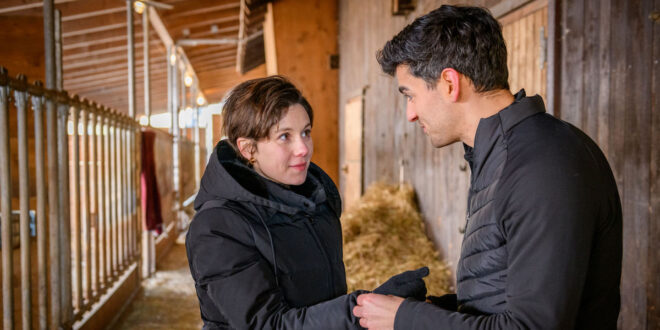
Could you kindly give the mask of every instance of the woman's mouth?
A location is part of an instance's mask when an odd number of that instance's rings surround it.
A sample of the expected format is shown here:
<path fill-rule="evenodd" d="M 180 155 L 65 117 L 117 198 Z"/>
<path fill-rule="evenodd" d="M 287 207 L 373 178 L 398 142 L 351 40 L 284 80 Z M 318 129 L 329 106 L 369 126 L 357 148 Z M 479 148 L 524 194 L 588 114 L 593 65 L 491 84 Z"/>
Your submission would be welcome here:
<path fill-rule="evenodd" d="M 302 171 L 306 169 L 307 164 L 305 163 L 301 163 L 299 164 L 291 165 L 290 167 L 298 171 Z"/>

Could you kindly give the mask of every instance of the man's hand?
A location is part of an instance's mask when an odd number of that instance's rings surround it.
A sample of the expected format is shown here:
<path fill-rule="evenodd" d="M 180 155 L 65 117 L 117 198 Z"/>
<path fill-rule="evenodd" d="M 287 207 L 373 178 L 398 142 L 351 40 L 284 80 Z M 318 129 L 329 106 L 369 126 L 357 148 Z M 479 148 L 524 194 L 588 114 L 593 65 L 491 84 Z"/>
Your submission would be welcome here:
<path fill-rule="evenodd" d="M 404 300 L 403 298 L 370 293 L 358 296 L 356 305 L 353 310 L 353 314 L 360 319 L 359 322 L 362 327 L 370 329 L 393 329 L 397 310 Z"/>

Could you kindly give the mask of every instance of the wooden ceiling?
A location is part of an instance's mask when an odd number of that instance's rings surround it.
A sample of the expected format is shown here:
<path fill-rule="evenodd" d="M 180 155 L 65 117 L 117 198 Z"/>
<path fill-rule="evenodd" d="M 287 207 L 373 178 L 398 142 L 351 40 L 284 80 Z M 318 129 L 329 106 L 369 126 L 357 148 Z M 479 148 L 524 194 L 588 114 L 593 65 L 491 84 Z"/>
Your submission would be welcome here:
<path fill-rule="evenodd" d="M 229 87 L 244 79 L 265 74 L 264 64 L 263 23 L 265 17 L 267 0 L 244 0 L 243 8 L 240 0 L 158 0 L 162 4 L 171 5 L 172 9 L 154 8 L 170 36 L 183 50 L 199 80 L 199 87 L 209 103 L 219 102 Z M 127 16 L 125 0 L 55 0 L 55 8 L 61 11 L 62 41 L 63 84 L 65 91 L 97 102 L 126 113 L 128 108 Z M 167 48 L 150 23 L 148 37 L 149 42 L 151 101 L 152 113 L 161 113 L 167 111 Z M 144 114 L 143 87 L 143 49 L 142 16 L 134 12 L 135 59 L 136 73 L 136 115 Z M 0 15 L 42 15 L 42 0 L 1 0 L 0 5 Z M 193 45 L 192 41 L 201 40 L 224 40 L 227 44 L 215 45 L 203 44 Z M 239 46 L 238 39 L 245 40 L 243 50 Z M 241 72 L 236 71 L 239 62 Z"/>

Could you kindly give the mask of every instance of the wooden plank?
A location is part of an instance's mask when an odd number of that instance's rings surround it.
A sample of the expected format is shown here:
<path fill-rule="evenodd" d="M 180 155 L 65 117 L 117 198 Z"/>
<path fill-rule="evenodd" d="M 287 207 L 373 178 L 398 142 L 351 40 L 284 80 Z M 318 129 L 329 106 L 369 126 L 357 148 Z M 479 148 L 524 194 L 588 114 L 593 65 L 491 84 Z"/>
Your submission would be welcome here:
<path fill-rule="evenodd" d="M 648 28 L 645 28 L 648 13 L 644 13 L 642 3 L 626 1 L 624 13 L 627 36 L 636 36 L 635 38 L 627 37 L 625 42 L 628 82 L 623 90 L 626 96 L 625 119 L 624 125 L 625 135 L 624 145 L 623 188 L 624 194 L 623 203 L 624 227 L 624 283 L 627 282 L 626 289 L 622 290 L 628 298 L 626 302 L 630 303 L 623 316 L 623 327 L 629 329 L 646 329 L 647 302 L 646 291 L 648 251 L 649 189 L 650 113 L 647 108 L 650 103 L 650 76 L 648 72 L 651 62 L 648 46 L 652 44 L 651 34 Z"/>
<path fill-rule="evenodd" d="M 265 59 L 267 75 L 274 75 L 278 73 L 277 66 L 277 61 L 274 28 L 272 8 L 272 3 L 267 3 L 267 13 L 263 25 L 264 33 L 264 37 Z"/>
<path fill-rule="evenodd" d="M 344 184 L 342 188 L 342 195 L 343 205 L 345 210 L 350 208 L 357 203 L 362 193 L 362 159 L 363 131 L 363 95 L 361 94 L 349 100 L 344 109 L 345 116 L 343 141 L 345 142 L 344 155 L 344 162 L 341 169 L 344 180 Z"/>
<path fill-rule="evenodd" d="M 561 75 L 564 82 L 570 80 L 571 84 L 562 84 L 561 89 L 562 96 L 561 109 L 561 118 L 579 127 L 581 123 L 581 112 L 583 104 L 583 59 L 584 3 L 580 1 L 576 2 L 567 1 L 562 3 L 565 22 L 564 36 L 565 40 L 562 49 L 562 56 L 563 62 Z"/>
<path fill-rule="evenodd" d="M 239 5 L 238 1 L 232 1 L 234 0 L 219 4 L 213 5 L 202 5 L 194 3 L 194 1 L 189 1 L 190 5 L 186 8 L 182 8 L 182 6 L 175 6 L 175 10 L 164 13 L 162 17 L 167 19 L 169 21 L 175 18 L 182 17 L 188 17 L 205 13 L 233 9 L 239 10 Z M 218 3 L 218 1 L 213 1 L 213 3 Z"/>
<path fill-rule="evenodd" d="M 561 117 L 560 109 L 561 99 L 561 75 L 563 64 L 561 56 L 562 52 L 561 47 L 563 38 L 559 28 L 563 22 L 561 0 L 548 0 L 548 11 L 546 17 L 546 26 L 548 26 L 547 34 L 548 38 L 548 50 L 547 48 L 548 59 L 545 82 L 546 88 L 545 92 L 546 98 L 546 104 L 548 112 L 559 118 Z"/>
<path fill-rule="evenodd" d="M 656 23 L 652 28 L 652 54 L 651 58 L 654 59 L 651 71 L 651 103 L 650 112 L 651 116 L 650 167 L 650 200 L 648 261 L 647 284 L 647 329 L 660 329 L 660 284 L 657 279 L 660 272 L 660 227 L 660 183 L 660 74 L 660 66 L 657 59 L 660 58 L 660 25 Z M 660 6 L 660 0 L 655 0 L 654 8 L 657 10 Z"/>
<path fill-rule="evenodd" d="M 595 116 L 597 117 L 598 133 L 594 137 L 604 154 L 608 157 L 610 148 L 609 141 L 609 137 L 611 133 L 610 110 L 612 106 L 610 102 L 610 86 L 611 82 L 610 71 L 610 60 L 611 45 L 610 38 L 611 38 L 609 25 L 612 0 L 602 0 L 599 4 L 600 15 L 599 27 L 598 25 L 599 33 L 598 52 L 596 55 L 600 61 L 598 69 L 597 78 L 599 82 L 597 99 L 599 104 Z"/>
<path fill-rule="evenodd" d="M 551 49 L 550 47 L 551 39 L 549 33 L 550 28 L 548 24 L 548 15 L 549 11 L 547 6 L 540 15 L 541 17 L 541 23 L 544 28 L 546 41 L 546 62 L 540 74 L 539 81 L 541 85 L 540 89 L 542 97 L 543 97 L 547 108 L 548 104 L 548 96 L 547 92 L 548 80 L 548 73 L 550 66 L 550 53 Z M 551 109 L 547 111 L 552 111 Z"/>
<path fill-rule="evenodd" d="M 25 0 L 4 0 L 0 8 L 0 14 L 4 14 L 17 12 L 24 11 L 32 9 L 40 9 L 43 5 L 43 1 Z M 58 5 L 64 3 L 68 2 L 79 1 L 77 0 L 54 0 L 53 3 Z"/>
<path fill-rule="evenodd" d="M 491 14 L 496 18 L 500 17 L 526 4 L 530 2 L 530 0 L 505 0 L 507 1 L 502 1 L 496 5 L 490 7 Z"/>
<path fill-rule="evenodd" d="M 315 150 L 312 160 L 327 172 L 334 182 L 338 183 L 338 143 L 339 139 L 338 130 L 338 73 L 336 69 L 331 69 L 329 65 L 329 56 L 338 52 L 337 32 L 337 12 L 338 4 L 334 1 L 306 1 L 282 0 L 273 3 L 274 28 L 277 47 L 278 73 L 288 76 L 301 90 L 315 110 L 315 116 L 313 136 L 315 141 Z"/>
<path fill-rule="evenodd" d="M 600 84 L 596 83 L 599 76 L 600 57 L 598 55 L 600 37 L 598 28 L 600 23 L 600 3 L 585 1 L 584 8 L 584 57 L 585 61 L 584 66 L 583 105 L 581 113 L 581 127 L 583 131 L 589 135 L 592 139 L 596 140 L 598 135 L 598 109 L 600 108 L 598 88 Z"/>
<path fill-rule="evenodd" d="M 507 25 L 533 13 L 544 8 L 548 6 L 548 0 L 532 0 L 534 1 L 529 1 L 518 9 L 510 12 L 509 13 L 499 17 L 498 20 L 502 25 Z"/>

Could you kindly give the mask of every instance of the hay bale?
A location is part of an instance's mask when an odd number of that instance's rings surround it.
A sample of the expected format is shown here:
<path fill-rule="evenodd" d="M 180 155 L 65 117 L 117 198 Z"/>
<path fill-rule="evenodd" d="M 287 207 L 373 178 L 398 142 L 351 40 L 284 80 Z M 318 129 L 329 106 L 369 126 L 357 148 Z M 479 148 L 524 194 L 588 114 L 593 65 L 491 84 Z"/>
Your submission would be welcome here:
<path fill-rule="evenodd" d="M 346 268 L 348 292 L 358 289 L 371 290 L 382 284 L 393 275 L 428 265 L 431 274 L 425 279 L 429 295 L 439 295 L 449 292 L 451 287 L 450 272 L 446 264 L 438 259 L 438 253 L 433 244 L 426 235 L 424 223 L 415 200 L 414 190 L 408 185 L 398 186 L 376 183 L 369 187 L 355 207 L 348 210 L 342 215 L 342 225 L 344 244 L 344 260 Z"/>

